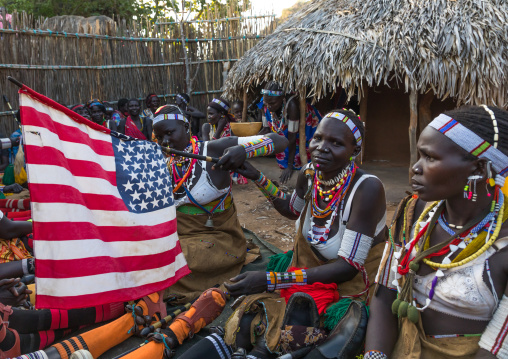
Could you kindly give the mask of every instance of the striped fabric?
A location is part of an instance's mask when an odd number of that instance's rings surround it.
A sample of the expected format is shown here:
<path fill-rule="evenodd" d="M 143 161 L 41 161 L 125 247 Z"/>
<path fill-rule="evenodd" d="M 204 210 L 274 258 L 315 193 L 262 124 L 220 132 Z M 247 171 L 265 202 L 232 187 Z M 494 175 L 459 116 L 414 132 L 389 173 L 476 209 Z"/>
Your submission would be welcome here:
<path fill-rule="evenodd" d="M 66 108 L 24 86 L 20 93 L 23 130 L 31 196 L 37 283 L 36 300 L 38 308 L 71 309 L 134 300 L 168 287 L 190 272 L 181 249 L 176 231 L 176 213 L 172 196 L 171 179 L 161 151 L 155 144 L 121 135 L 82 118 Z"/>

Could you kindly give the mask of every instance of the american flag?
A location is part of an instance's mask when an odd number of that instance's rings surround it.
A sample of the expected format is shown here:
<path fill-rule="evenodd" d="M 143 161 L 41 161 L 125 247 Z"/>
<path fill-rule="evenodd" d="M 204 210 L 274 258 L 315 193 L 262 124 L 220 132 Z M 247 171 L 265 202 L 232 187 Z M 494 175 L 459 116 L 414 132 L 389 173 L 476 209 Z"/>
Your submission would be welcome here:
<path fill-rule="evenodd" d="M 107 303 L 133 300 L 168 287 L 190 272 L 180 246 L 176 230 L 176 215 L 169 172 L 162 153 L 158 145 L 119 134 L 85 119 L 64 107 L 24 86 L 20 91 L 22 123 L 31 201 L 34 235 L 34 249 L 36 261 L 36 308 L 69 309 L 101 305 Z"/>

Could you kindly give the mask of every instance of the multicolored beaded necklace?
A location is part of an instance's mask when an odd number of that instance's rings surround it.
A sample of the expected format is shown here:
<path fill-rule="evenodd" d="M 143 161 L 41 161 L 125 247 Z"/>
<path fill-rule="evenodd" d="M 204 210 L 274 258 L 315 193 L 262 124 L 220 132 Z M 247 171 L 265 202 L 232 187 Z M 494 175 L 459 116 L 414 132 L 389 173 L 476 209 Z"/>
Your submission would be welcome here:
<path fill-rule="evenodd" d="M 425 210 L 417 221 L 413 240 L 408 242 L 402 250 L 394 253 L 394 264 L 391 269 L 395 274 L 395 278 L 392 284 L 397 287 L 398 295 L 392 306 L 392 311 L 402 317 L 406 316 L 415 323 L 418 321 L 418 311 L 422 311 L 429 307 L 435 294 L 435 290 L 439 278 L 445 276 L 444 271 L 448 269 L 458 267 L 468 263 L 482 255 L 496 240 L 503 224 L 504 208 L 504 197 L 500 187 L 496 186 L 494 199 L 489 211 L 482 220 L 476 223 L 470 223 L 457 232 L 453 231 L 446 223 L 443 213 L 444 209 L 444 201 L 437 202 Z M 418 258 L 436 271 L 426 303 L 423 307 L 418 307 L 412 293 L 412 281 L 419 268 Z M 430 235 L 436 224 L 440 225 L 444 230 L 452 236 L 450 239 L 430 248 Z M 399 278 L 409 274 L 410 278 L 406 278 L 403 288 L 399 286 Z M 441 263 L 432 262 L 429 258 L 445 256 Z M 450 259 L 459 249 L 464 250 L 454 260 Z M 420 231 L 420 225 L 426 217 L 430 218 Z M 485 238 L 478 237 L 479 233 L 486 231 Z M 406 252 L 400 263 L 398 261 L 405 248 Z M 480 245 L 484 243 L 478 250 L 474 250 L 475 244 Z M 423 245 L 420 251 L 418 244 L 423 239 Z M 417 253 L 412 259 L 411 257 L 414 248 Z"/>
<path fill-rule="evenodd" d="M 172 193 L 176 193 L 188 179 L 191 174 L 194 170 L 197 159 L 184 158 L 172 156 L 170 159 L 168 166 L 169 168 L 171 165 L 171 173 L 172 171 L 175 186 Z M 199 142 L 196 137 L 191 137 L 189 145 L 183 151 L 195 154 L 199 154 L 200 150 L 200 146 Z M 182 175 L 183 165 L 190 162 L 185 172 Z"/>
<path fill-rule="evenodd" d="M 357 167 L 353 162 L 342 172 L 344 175 L 338 179 L 338 183 L 329 191 L 323 191 L 319 184 L 318 174 L 316 172 L 314 179 L 312 192 L 311 205 L 312 212 L 311 219 L 311 225 L 308 233 L 307 240 L 312 244 L 323 244 L 327 242 L 331 226 L 337 216 L 339 210 L 351 184 L 356 173 Z M 331 217 L 325 221 L 325 227 L 317 226 L 314 221 L 314 218 L 325 218 L 329 216 Z M 320 197 L 326 202 L 330 202 L 324 209 L 320 209 L 318 201 L 318 197 Z"/>

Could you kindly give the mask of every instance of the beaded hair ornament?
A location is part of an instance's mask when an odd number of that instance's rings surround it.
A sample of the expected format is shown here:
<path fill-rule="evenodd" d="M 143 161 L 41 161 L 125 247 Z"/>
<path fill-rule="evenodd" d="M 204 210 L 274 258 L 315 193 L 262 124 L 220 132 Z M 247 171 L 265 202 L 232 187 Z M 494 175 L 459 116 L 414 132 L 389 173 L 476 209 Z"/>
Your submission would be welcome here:
<path fill-rule="evenodd" d="M 159 122 L 165 120 L 177 120 L 185 122 L 183 123 L 188 123 L 188 121 L 185 116 L 184 116 L 180 114 L 159 114 L 161 115 L 157 115 L 153 120 L 153 125 L 154 125 Z"/>
<path fill-rule="evenodd" d="M 182 96 L 179 94 L 177 94 L 176 97 L 183 101 L 185 104 L 188 104 L 187 100 Z"/>
<path fill-rule="evenodd" d="M 324 117 L 327 118 L 334 118 L 338 119 L 344 123 L 349 127 L 353 134 L 356 140 L 358 146 L 361 146 L 362 142 L 362 138 L 360 132 L 358 128 L 350 118 L 343 114 L 339 112 L 331 112 Z"/>
<path fill-rule="evenodd" d="M 212 101 L 212 102 L 217 104 L 222 107 L 225 111 L 229 111 L 230 107 L 220 100 L 216 98 L 215 97 Z"/>
<path fill-rule="evenodd" d="M 269 96 L 280 96 L 284 95 L 284 92 L 282 91 L 273 90 L 263 89 L 262 91 L 261 89 L 261 94 Z"/>
<path fill-rule="evenodd" d="M 477 157 L 483 157 L 491 161 L 494 169 L 498 174 L 504 178 L 508 175 L 508 157 L 499 150 L 497 148 L 499 136 L 497 122 L 491 110 L 484 106 L 491 117 L 493 121 L 494 131 L 494 141 L 493 145 L 483 139 L 475 133 L 464 126 L 449 116 L 442 114 L 435 118 L 429 125 L 431 127 L 437 130 L 446 136 L 466 151 Z"/>

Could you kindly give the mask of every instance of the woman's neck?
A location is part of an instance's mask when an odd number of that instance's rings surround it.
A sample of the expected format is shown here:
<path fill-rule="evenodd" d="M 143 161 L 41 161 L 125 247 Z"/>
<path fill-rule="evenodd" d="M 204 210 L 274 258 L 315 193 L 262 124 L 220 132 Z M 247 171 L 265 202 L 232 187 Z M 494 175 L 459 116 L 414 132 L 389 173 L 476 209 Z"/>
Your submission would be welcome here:
<path fill-rule="evenodd" d="M 486 208 L 490 207 L 494 196 L 487 196 L 487 190 L 481 186 L 478 187 L 477 200 L 473 201 L 466 198 L 461 194 L 454 197 L 450 198 L 445 201 L 445 212 L 446 220 L 450 223 L 457 226 L 463 226 L 484 212 Z"/>
<path fill-rule="evenodd" d="M 140 116 L 139 114 L 137 115 L 130 115 L 131 119 L 134 121 L 138 121 L 140 120 Z"/>

